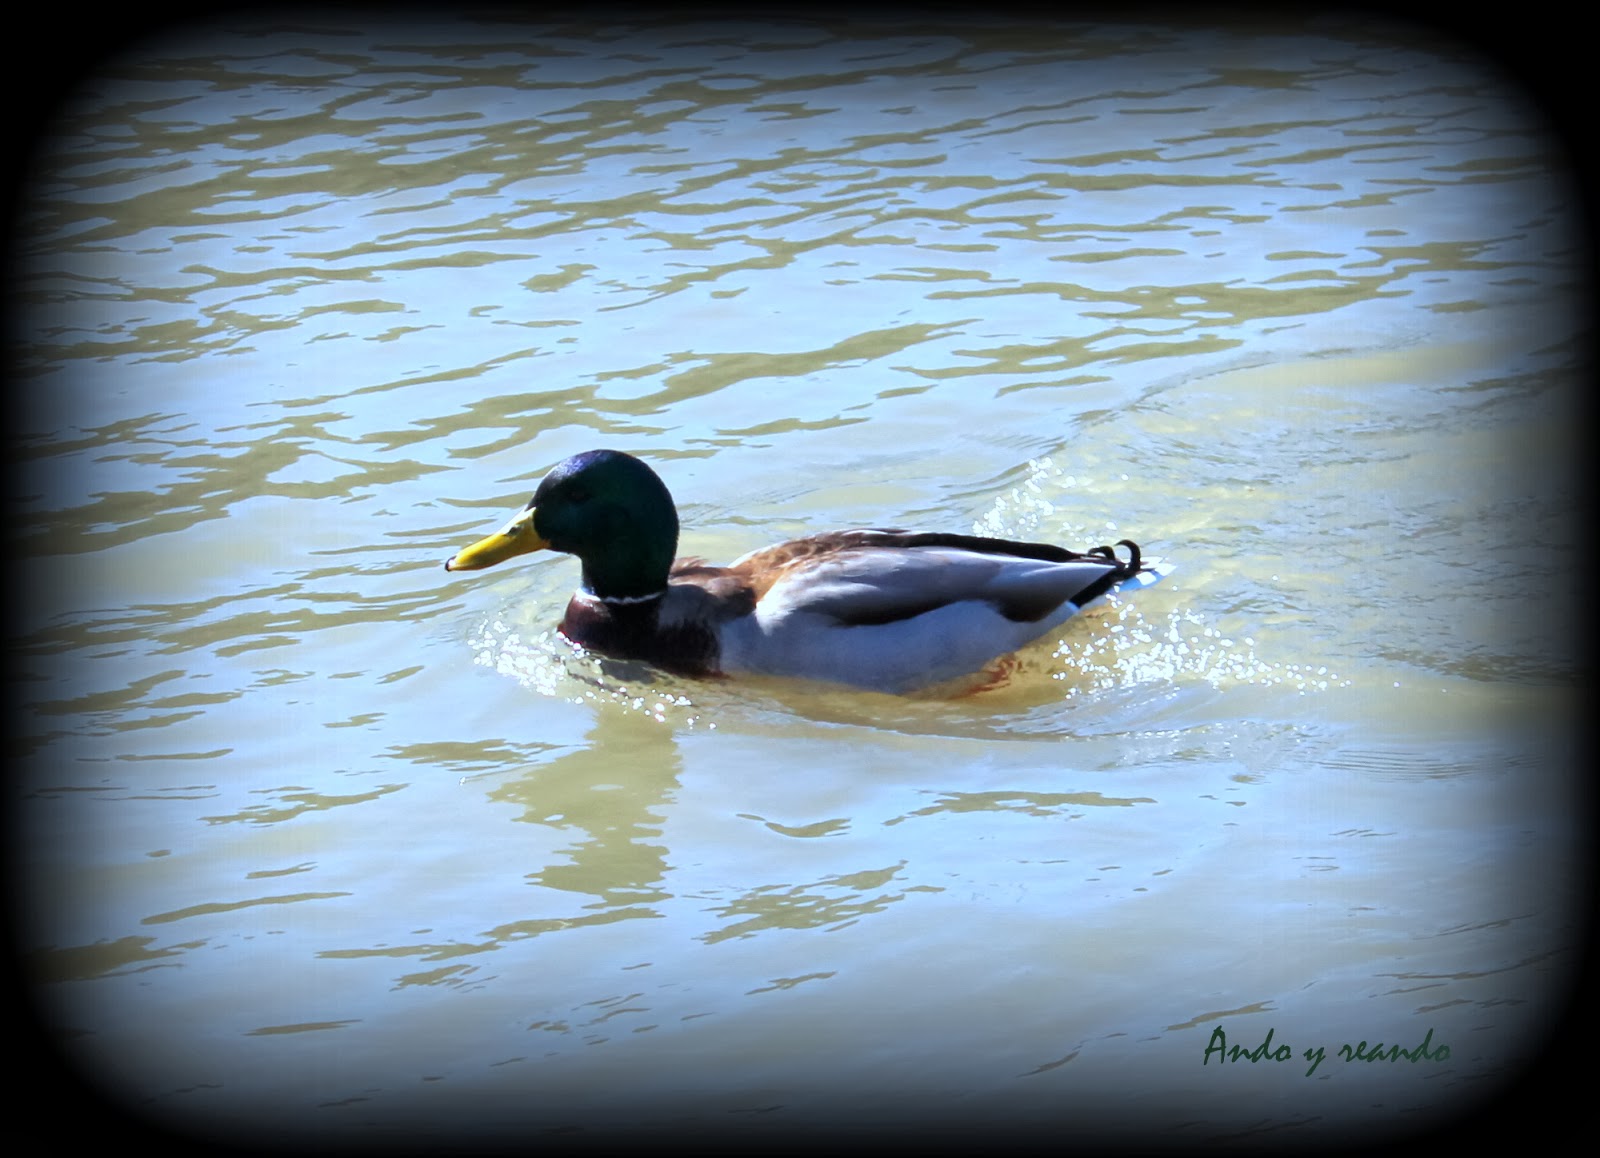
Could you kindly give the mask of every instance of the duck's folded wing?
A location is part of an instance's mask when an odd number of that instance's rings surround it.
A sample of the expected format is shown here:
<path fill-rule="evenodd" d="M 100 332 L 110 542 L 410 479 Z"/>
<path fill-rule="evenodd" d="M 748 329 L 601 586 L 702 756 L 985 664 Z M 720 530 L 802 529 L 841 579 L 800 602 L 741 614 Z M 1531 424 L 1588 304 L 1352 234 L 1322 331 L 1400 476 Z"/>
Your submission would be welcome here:
<path fill-rule="evenodd" d="M 879 625 L 906 620 L 959 602 L 986 603 L 1007 620 L 1020 623 L 1038 622 L 1065 610 L 1076 610 L 1137 573 L 1137 567 L 1099 555 L 1075 556 L 1062 560 L 1021 557 L 947 546 L 919 546 L 912 548 L 878 547 L 855 549 L 793 570 L 770 588 L 760 602 L 767 615 L 809 613 L 824 616 L 841 626 Z"/>

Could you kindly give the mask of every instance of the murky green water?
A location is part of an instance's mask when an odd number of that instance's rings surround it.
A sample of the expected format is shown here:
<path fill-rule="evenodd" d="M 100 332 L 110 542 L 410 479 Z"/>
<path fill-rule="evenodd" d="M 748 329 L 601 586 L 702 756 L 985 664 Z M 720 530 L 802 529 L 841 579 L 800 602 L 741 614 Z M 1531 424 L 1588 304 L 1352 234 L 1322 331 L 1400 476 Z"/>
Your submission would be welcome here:
<path fill-rule="evenodd" d="M 14 786 L 38 1002 L 87 1072 L 161 1122 L 218 1134 L 458 1142 L 625 1129 L 788 1137 L 847 1125 L 1189 1140 L 1386 1133 L 1453 1110 L 1520 1070 L 1559 1005 L 1580 933 L 1574 880 L 1573 400 L 1587 364 L 1574 192 L 1534 113 L 1484 62 L 1350 25 L 1216 31 L 1074 25 L 354 23 L 221 24 L 139 47 L 82 90 L 37 158 L 13 304 L 25 338 L 20 559 L 25 765 Z M 447 575 L 442 560 L 520 506 L 551 464 L 598 445 L 649 459 L 679 499 L 686 551 L 718 561 L 811 529 L 899 524 L 1087 545 L 1126 535 L 1179 567 L 1164 584 L 1071 623 L 1024 655 L 1009 685 L 971 697 L 904 699 L 768 680 L 696 684 L 574 654 L 552 633 L 578 565 L 549 555 L 479 575 Z M 1219 1028 L 1230 1045 L 1289 1044 L 1292 1063 L 1208 1061 Z M 1349 1062 L 1336 1052 L 1359 1041 L 1430 1049 L 1419 1061 Z"/>

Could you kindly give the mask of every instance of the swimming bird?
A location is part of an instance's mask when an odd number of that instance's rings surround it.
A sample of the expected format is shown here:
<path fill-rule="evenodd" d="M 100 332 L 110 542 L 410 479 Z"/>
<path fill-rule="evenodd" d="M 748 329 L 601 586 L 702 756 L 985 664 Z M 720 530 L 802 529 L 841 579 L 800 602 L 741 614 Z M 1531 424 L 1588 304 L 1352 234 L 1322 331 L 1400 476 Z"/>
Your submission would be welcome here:
<path fill-rule="evenodd" d="M 449 572 L 484 569 L 521 554 L 546 549 L 577 555 L 582 567 L 581 588 L 571 597 L 558 630 L 570 641 L 607 656 L 640 660 L 681 676 L 716 676 L 750 672 L 827 681 L 900 694 L 973 673 L 1038 638 L 1114 588 L 1149 585 L 1167 568 L 1143 562 L 1137 544 L 1121 539 L 1127 559 L 1105 545 L 1082 553 L 1051 545 L 951 533 L 859 528 L 818 534 L 754 551 L 721 568 L 693 558 L 675 561 L 679 532 L 678 510 L 666 486 L 648 465 L 627 453 L 601 449 L 578 454 L 560 463 L 543 478 L 529 504 L 500 529 L 457 553 L 444 563 Z"/>

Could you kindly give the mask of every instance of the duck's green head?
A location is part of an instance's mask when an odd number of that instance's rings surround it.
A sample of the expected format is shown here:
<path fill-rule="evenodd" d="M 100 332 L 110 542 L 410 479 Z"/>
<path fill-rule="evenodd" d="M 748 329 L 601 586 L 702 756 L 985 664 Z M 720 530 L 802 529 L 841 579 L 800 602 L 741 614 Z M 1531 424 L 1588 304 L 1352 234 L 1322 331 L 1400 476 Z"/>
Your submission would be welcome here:
<path fill-rule="evenodd" d="M 517 555 L 547 548 L 576 555 L 582 561 L 584 588 L 599 596 L 636 597 L 662 592 L 676 551 L 679 526 L 675 505 L 665 485 L 645 463 L 623 452 L 596 449 L 564 460 L 542 480 L 531 502 L 498 532 L 467 547 L 445 563 L 447 571 L 474 570 L 489 567 Z"/>

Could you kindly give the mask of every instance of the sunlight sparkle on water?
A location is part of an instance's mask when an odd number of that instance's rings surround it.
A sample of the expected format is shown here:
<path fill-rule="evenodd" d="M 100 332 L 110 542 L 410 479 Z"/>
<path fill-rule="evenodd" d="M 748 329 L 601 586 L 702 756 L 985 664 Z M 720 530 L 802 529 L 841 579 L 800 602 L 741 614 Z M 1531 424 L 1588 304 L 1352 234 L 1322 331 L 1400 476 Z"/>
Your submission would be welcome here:
<path fill-rule="evenodd" d="M 1194 612 L 1182 609 L 1169 612 L 1164 624 L 1146 617 L 1134 598 L 1107 596 L 1108 623 L 1091 632 L 1077 631 L 1058 645 L 1053 658 L 1066 664 L 1051 677 L 1066 684 L 1066 695 L 1074 696 L 1132 684 L 1173 684 L 1200 678 L 1215 687 L 1248 683 L 1288 687 L 1303 693 L 1351 684 L 1324 666 L 1265 662 L 1256 653 L 1253 638 L 1229 638 Z M 1048 455 L 1028 462 L 1026 479 L 994 500 L 989 510 L 973 523 L 976 534 L 1012 539 L 1091 544 L 1115 534 L 1118 524 L 1108 519 L 1097 529 L 1061 520 L 1047 495 L 1079 494 L 1086 509 L 1093 506 L 1100 492 L 1094 479 L 1064 473 Z"/>
<path fill-rule="evenodd" d="M 636 690 L 617 685 L 597 668 L 597 657 L 567 642 L 553 630 L 544 630 L 528 639 L 501 619 L 485 620 L 470 639 L 476 663 L 509 677 L 539 695 L 570 700 L 575 703 L 606 702 L 664 723 L 669 722 L 694 727 L 703 721 L 699 710 L 686 695 L 671 693 L 640 695 Z M 713 730 L 717 725 L 708 721 L 705 725 Z"/>
<path fill-rule="evenodd" d="M 1112 600 L 1120 620 L 1102 632 L 1063 640 L 1054 651 L 1054 659 L 1065 661 L 1066 669 L 1052 674 L 1057 681 L 1069 681 L 1068 696 L 1137 683 L 1175 684 L 1200 678 L 1215 687 L 1245 684 L 1277 685 L 1303 692 L 1350 686 L 1351 682 L 1322 665 L 1269 663 L 1257 657 L 1253 638 L 1232 639 L 1206 623 L 1201 616 L 1185 608 L 1169 612 L 1165 624 L 1147 619 L 1135 604 Z"/>

